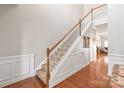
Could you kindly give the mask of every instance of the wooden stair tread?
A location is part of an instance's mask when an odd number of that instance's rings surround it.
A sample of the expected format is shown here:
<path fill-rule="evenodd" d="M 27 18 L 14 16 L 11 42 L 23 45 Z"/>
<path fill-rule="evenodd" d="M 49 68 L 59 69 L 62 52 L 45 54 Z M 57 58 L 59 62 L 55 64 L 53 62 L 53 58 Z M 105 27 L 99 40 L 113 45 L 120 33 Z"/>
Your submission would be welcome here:
<path fill-rule="evenodd" d="M 42 66 L 44 71 L 47 71 L 47 64 L 43 64 Z"/>
<path fill-rule="evenodd" d="M 43 70 L 47 72 L 47 64 L 43 64 L 42 67 Z"/>
<path fill-rule="evenodd" d="M 46 82 L 46 71 L 43 70 L 45 69 L 41 69 L 37 71 L 36 74 L 45 84 Z"/>

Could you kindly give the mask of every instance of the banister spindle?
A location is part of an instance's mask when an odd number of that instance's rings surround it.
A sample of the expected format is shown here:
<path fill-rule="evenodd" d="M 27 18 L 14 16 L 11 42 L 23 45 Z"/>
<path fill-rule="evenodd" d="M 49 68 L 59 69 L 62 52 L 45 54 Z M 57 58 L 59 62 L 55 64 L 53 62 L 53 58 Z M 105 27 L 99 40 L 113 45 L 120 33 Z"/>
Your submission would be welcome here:
<path fill-rule="evenodd" d="M 50 63 L 51 67 L 50 65 L 50 71 L 54 70 L 53 69 L 53 55 L 50 55 Z"/>
<path fill-rule="evenodd" d="M 47 57 L 47 70 L 46 79 L 47 87 L 49 87 L 49 83 L 50 75 L 50 59 L 49 61 L 50 51 L 48 47 L 46 51 Z"/>
<path fill-rule="evenodd" d="M 79 31 L 81 37 L 81 17 L 79 20 Z"/>
<path fill-rule="evenodd" d="M 57 49 L 55 52 L 55 66 L 58 62 L 58 59 L 57 56 L 58 58 L 57 53 Z"/>
<path fill-rule="evenodd" d="M 58 48 L 58 61 L 60 61 L 60 48 Z"/>

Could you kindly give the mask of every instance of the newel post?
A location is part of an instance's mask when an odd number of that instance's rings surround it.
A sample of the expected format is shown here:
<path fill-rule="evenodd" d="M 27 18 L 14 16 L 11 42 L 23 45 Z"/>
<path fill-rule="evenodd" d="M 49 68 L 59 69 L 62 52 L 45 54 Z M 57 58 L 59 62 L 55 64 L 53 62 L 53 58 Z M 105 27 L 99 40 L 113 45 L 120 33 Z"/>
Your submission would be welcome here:
<path fill-rule="evenodd" d="M 82 21 L 80 17 L 79 22 L 79 31 L 81 37 L 81 21 Z"/>
<path fill-rule="evenodd" d="M 50 59 L 49 61 L 50 49 L 48 47 L 46 51 L 47 57 L 47 68 L 46 81 L 47 87 L 49 87 L 49 83 L 50 75 Z"/>

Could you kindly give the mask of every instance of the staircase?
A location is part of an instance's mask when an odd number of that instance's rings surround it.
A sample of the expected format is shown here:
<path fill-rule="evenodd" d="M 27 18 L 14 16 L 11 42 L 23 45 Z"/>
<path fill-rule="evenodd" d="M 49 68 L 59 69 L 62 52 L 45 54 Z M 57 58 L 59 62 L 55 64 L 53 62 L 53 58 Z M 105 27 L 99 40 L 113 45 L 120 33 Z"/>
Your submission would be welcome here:
<path fill-rule="evenodd" d="M 68 57 L 71 52 L 77 44 L 77 42 L 81 39 L 85 32 L 83 28 L 84 26 L 84 21 L 89 15 L 90 17 L 93 25 L 93 11 L 101 7 L 105 6 L 106 5 L 101 5 L 97 7 L 88 12 L 85 16 L 80 18 L 78 22 L 74 25 L 72 29 L 70 29 L 70 31 L 64 35 L 64 37 L 60 40 L 51 48 L 47 48 L 46 52 L 47 58 L 45 59 L 47 59 L 45 64 L 42 65 L 41 69 L 37 70 L 36 74 L 47 86 L 48 87 L 52 87 L 50 86 L 54 87 L 53 86 L 49 84 L 52 82 L 52 78 L 54 78 L 54 76 L 59 68 L 61 67 L 64 62 L 65 64 L 65 61 Z"/>

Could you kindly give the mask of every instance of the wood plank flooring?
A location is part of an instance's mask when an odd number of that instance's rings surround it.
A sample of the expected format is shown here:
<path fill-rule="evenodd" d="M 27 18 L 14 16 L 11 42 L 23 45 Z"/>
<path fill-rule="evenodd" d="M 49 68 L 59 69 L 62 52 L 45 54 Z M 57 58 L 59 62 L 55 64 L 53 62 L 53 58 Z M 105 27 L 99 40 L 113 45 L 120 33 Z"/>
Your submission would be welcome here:
<path fill-rule="evenodd" d="M 107 88 L 116 87 L 114 88 L 118 87 L 117 85 L 111 82 L 111 83 L 108 82 L 109 78 L 107 77 L 108 65 L 107 67 L 108 63 L 107 56 L 104 54 L 100 54 L 97 58 L 97 60 L 90 63 L 89 65 L 82 69 L 78 72 L 74 74 L 59 84 L 54 87 L 57 88 Z M 45 86 L 43 82 L 36 77 L 31 77 L 33 78 L 29 78 L 18 82 L 17 83 L 6 86 L 5 88 L 44 88 Z"/>
<path fill-rule="evenodd" d="M 45 88 L 47 86 L 37 77 L 33 77 L 26 79 L 18 82 L 4 87 L 5 88 Z"/>

